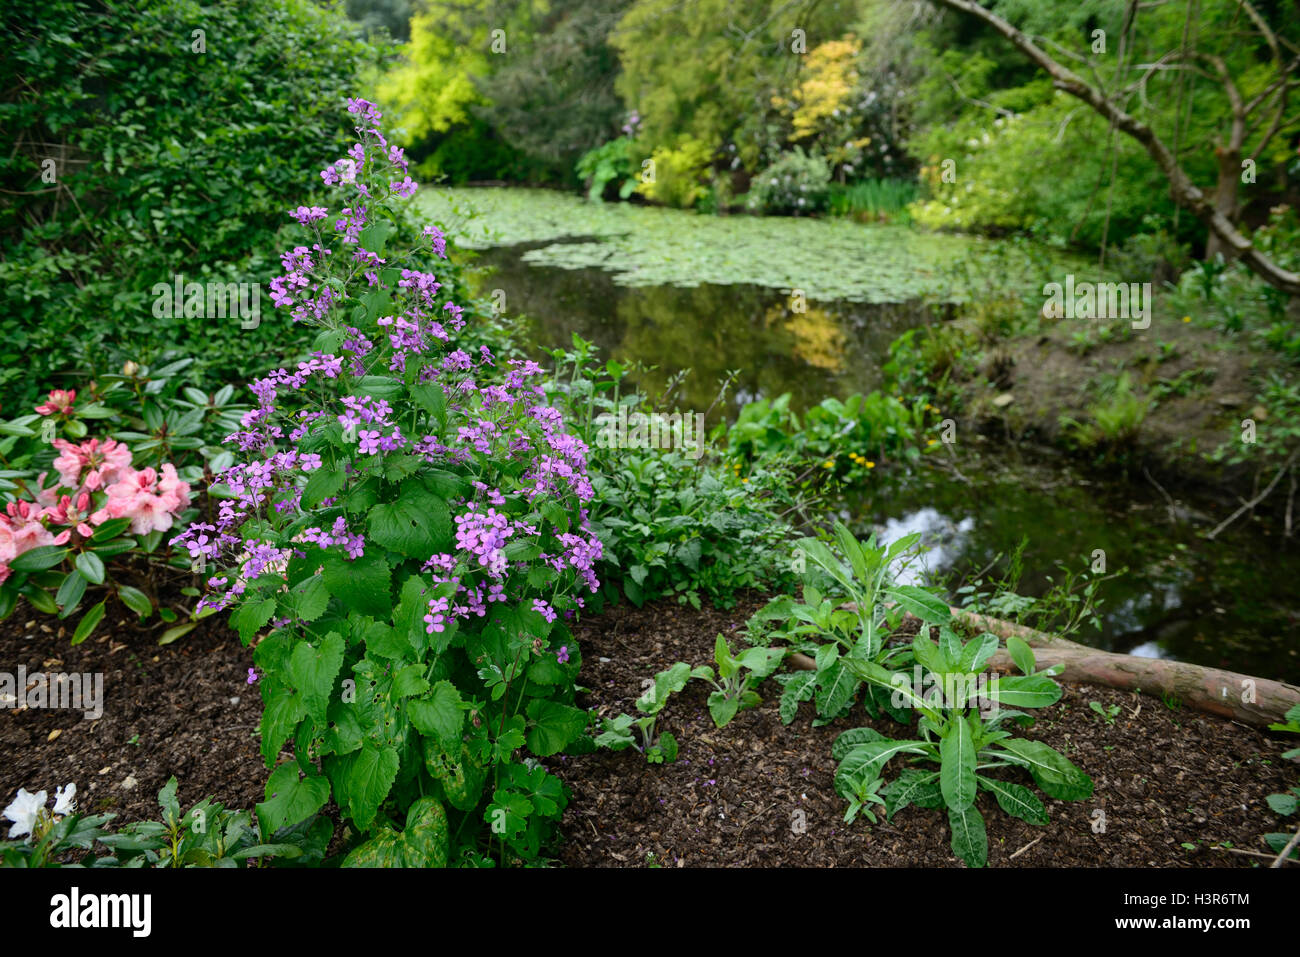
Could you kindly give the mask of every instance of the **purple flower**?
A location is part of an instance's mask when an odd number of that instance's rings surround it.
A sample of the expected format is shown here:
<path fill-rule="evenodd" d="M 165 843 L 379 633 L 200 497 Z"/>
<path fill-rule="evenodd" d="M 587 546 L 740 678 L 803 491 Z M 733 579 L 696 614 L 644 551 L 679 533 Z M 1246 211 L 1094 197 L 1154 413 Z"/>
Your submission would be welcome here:
<path fill-rule="evenodd" d="M 250 667 L 248 670 L 247 684 L 250 685 L 254 684 L 259 678 L 255 669 Z"/>
<path fill-rule="evenodd" d="M 557 662 L 560 664 L 566 664 L 569 660 L 569 654 L 567 646 L 562 646 L 557 654 Z"/>

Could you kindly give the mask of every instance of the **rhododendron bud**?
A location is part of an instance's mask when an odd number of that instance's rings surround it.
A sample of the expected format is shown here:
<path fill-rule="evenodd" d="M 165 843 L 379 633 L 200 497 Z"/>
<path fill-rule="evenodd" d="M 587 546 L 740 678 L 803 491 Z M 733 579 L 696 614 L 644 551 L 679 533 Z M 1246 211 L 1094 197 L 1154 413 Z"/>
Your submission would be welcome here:
<path fill-rule="evenodd" d="M 60 390 L 56 389 L 50 391 L 48 401 L 34 408 L 36 412 L 42 415 L 63 414 L 71 410 L 76 396 L 76 390 Z"/>

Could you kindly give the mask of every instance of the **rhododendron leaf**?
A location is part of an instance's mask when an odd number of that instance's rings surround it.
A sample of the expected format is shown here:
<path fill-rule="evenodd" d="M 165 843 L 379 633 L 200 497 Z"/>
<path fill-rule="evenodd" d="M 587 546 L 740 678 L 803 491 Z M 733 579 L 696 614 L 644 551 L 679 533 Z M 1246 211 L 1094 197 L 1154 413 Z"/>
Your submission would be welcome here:
<path fill-rule="evenodd" d="M 12 585 L 0 585 L 0 621 L 6 618 L 14 611 L 19 593 Z"/>
<path fill-rule="evenodd" d="M 179 639 L 197 627 L 197 622 L 188 622 L 168 629 L 159 637 L 158 645 L 167 645 Z"/>
<path fill-rule="evenodd" d="M 379 806 L 387 796 L 397 776 L 400 758 L 394 747 L 378 748 L 367 740 L 357 752 L 340 757 L 330 758 L 325 761 L 326 769 L 333 784 L 335 799 L 342 811 L 360 829 L 368 828 L 373 822 Z"/>
<path fill-rule="evenodd" d="M 55 546 L 39 546 L 23 553 L 14 558 L 9 564 L 10 570 L 18 572 L 29 572 L 41 570 L 57 565 L 65 559 L 69 549 Z"/>
<path fill-rule="evenodd" d="M 464 704 L 459 692 L 451 682 L 444 680 L 435 684 L 428 695 L 408 703 L 407 708 L 411 722 L 422 734 L 432 737 L 442 750 L 449 752 L 459 743 L 464 721 Z"/>
<path fill-rule="evenodd" d="M 328 780 L 320 775 L 309 775 L 300 778 L 299 767 L 293 762 L 287 762 L 278 766 L 270 776 L 265 789 L 265 800 L 254 807 L 263 835 L 270 836 L 282 829 L 302 822 L 319 812 L 328 800 L 330 789 Z"/>
<path fill-rule="evenodd" d="M 92 535 L 92 541 L 106 541 L 115 537 L 125 531 L 129 526 L 131 522 L 130 518 L 109 519 L 95 529 Z"/>
<path fill-rule="evenodd" d="M 302 493 L 302 506 L 309 508 L 318 505 L 325 499 L 335 496 L 342 488 L 346 480 L 346 475 L 342 468 L 329 469 L 325 468 L 319 468 L 312 472 Z"/>
<path fill-rule="evenodd" d="M 268 623 L 275 611 L 276 601 L 273 597 L 264 599 L 244 601 L 231 615 L 230 626 L 238 632 L 244 644 L 248 644 L 257 631 Z"/>
<path fill-rule="evenodd" d="M 400 497 L 396 502 L 374 506 L 368 514 L 368 530 L 370 539 L 406 557 L 425 559 L 432 554 L 446 550 L 451 544 L 451 519 L 446 501 L 428 492 L 420 483 L 406 482 L 401 487 Z"/>
<path fill-rule="evenodd" d="M 58 617 L 65 618 L 76 608 L 84 594 L 87 584 L 87 579 L 78 572 L 74 570 L 66 577 L 56 593 L 55 600 L 61 610 Z"/>
<path fill-rule="evenodd" d="M 105 616 L 105 601 L 101 601 L 86 612 L 78 624 L 72 637 L 71 644 L 75 646 L 85 641 Z"/>
<path fill-rule="evenodd" d="M 353 610 L 363 614 L 385 616 L 391 611 L 390 579 L 391 573 L 387 564 L 378 556 L 369 553 L 352 561 L 338 552 L 332 551 L 325 556 L 323 579 L 331 594 Z"/>
<path fill-rule="evenodd" d="M 315 646 L 306 641 L 297 642 L 289 659 L 285 673 L 291 685 L 300 692 L 307 712 L 320 725 L 325 724 L 326 709 L 338 674 L 342 664 L 345 645 L 342 636 L 332 632 Z"/>

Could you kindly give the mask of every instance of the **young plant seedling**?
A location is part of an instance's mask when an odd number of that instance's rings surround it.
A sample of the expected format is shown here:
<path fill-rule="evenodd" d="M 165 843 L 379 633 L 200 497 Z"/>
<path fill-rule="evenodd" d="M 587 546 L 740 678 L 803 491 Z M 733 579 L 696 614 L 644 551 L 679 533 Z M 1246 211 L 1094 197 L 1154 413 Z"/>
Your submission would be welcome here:
<path fill-rule="evenodd" d="M 1120 711 L 1120 706 L 1115 704 L 1106 707 L 1096 701 L 1090 701 L 1089 705 L 1090 709 L 1096 713 L 1105 721 L 1107 725 L 1113 725 Z"/>

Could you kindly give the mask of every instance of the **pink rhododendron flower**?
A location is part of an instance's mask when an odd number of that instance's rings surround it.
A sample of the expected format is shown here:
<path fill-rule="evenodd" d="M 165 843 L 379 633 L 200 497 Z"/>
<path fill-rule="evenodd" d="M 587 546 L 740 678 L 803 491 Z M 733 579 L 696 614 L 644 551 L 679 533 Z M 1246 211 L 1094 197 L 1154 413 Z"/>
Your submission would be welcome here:
<path fill-rule="evenodd" d="M 76 390 L 60 390 L 56 389 L 50 391 L 48 400 L 35 408 L 35 411 L 41 415 L 62 414 L 68 412 L 73 406 L 76 395 Z"/>
<path fill-rule="evenodd" d="M 63 439 L 55 439 L 52 445 L 61 451 L 53 463 L 60 476 L 60 485 L 77 490 L 83 486 L 82 471 L 89 470 L 84 477 L 84 488 L 94 491 L 116 480 L 130 470 L 132 456 L 128 447 L 112 439 L 105 440 L 91 439 L 77 445 Z"/>
<path fill-rule="evenodd" d="M 106 520 L 126 517 L 131 519 L 131 531 L 136 534 L 146 534 L 152 531 L 164 531 L 171 527 L 178 512 L 190 502 L 189 485 L 179 480 L 174 465 L 163 464 L 161 477 L 152 467 L 140 470 L 129 469 L 112 485 L 107 488 L 107 500 L 104 506 L 90 517 L 91 524 L 100 525 Z"/>

